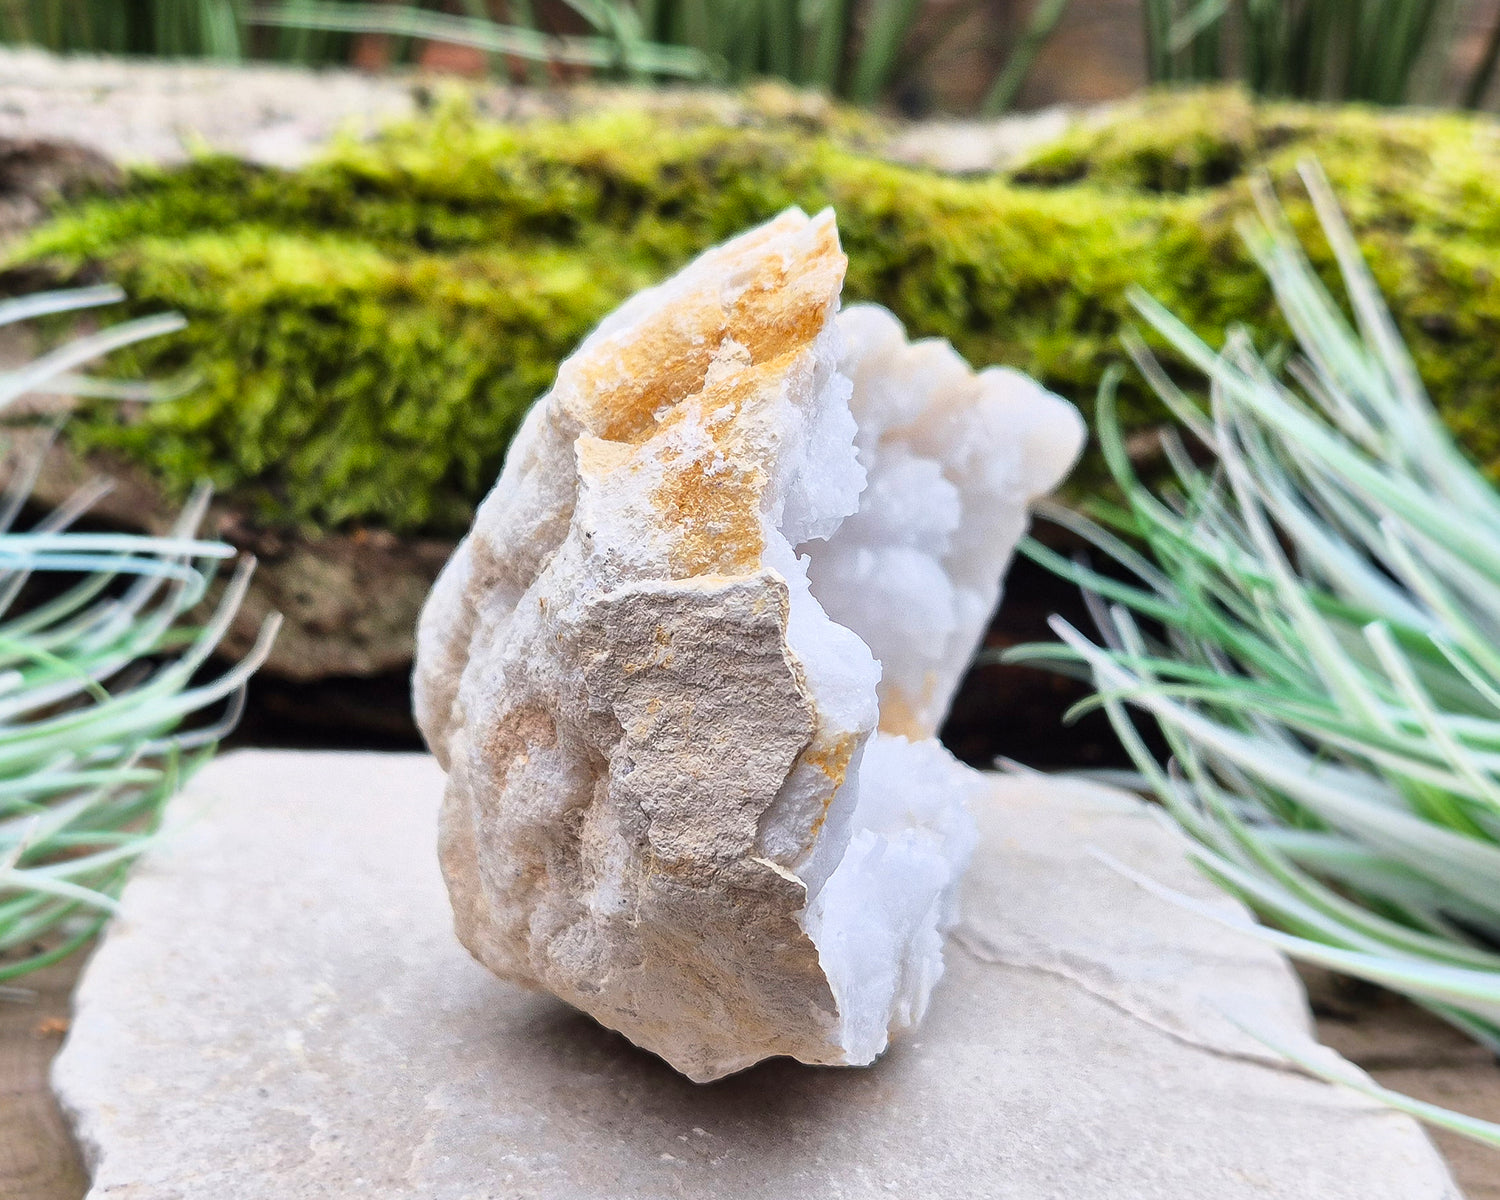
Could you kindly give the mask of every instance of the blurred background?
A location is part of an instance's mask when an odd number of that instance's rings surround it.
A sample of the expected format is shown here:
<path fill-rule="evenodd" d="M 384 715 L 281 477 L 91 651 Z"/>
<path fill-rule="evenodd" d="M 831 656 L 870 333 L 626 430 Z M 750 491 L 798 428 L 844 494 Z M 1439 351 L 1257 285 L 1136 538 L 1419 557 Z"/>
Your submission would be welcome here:
<path fill-rule="evenodd" d="M 1148 84 L 1240 80 L 1264 95 L 1479 107 L 1494 103 L 1494 73 L 1500 42 L 1500 5 L 1486 0 L 681 0 L 429 0 L 425 3 L 310 0 L 6 0 L 0 4 L 0 40 L 61 51 L 240 61 L 250 59 L 377 70 L 400 66 L 541 84 L 605 78 L 726 84 L 772 76 L 861 104 L 887 104 L 909 115 L 998 113 L 1059 103 L 1091 103 L 1122 97 Z"/>

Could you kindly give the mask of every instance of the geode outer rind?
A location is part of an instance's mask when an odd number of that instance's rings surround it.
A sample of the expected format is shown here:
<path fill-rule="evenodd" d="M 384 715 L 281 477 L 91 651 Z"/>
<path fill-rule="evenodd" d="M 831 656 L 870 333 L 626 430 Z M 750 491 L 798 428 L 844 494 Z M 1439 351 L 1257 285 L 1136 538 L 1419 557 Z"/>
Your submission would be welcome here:
<path fill-rule="evenodd" d="M 560 370 L 556 386 L 529 414 L 497 483 L 427 603 L 419 629 L 415 692 L 418 723 L 448 775 L 439 846 L 460 940 L 500 976 L 547 989 L 703 1081 L 777 1054 L 817 1063 L 870 1062 L 891 1031 L 918 1020 L 941 967 L 940 936 L 973 835 L 963 806 L 971 775 L 928 740 L 951 694 L 950 664 L 973 648 L 1031 496 L 1055 483 L 1078 450 L 1077 414 L 1037 388 L 976 377 L 952 355 L 925 358 L 873 315 L 836 321 L 844 264 L 832 218 L 791 212 L 701 257 L 668 283 L 637 296 L 604 322 Z M 856 630 L 834 622 L 818 599 L 859 576 L 887 520 L 895 543 L 914 540 L 898 504 L 881 517 L 871 462 L 892 460 L 949 515 L 923 538 L 978 565 L 988 583 L 954 590 L 940 661 L 904 666 L 921 698 L 888 727 L 881 699 L 895 687 Z M 999 479 L 1008 507 L 983 547 L 964 542 L 980 526 L 913 433 L 897 428 L 886 450 L 863 444 L 849 405 L 865 358 L 940 366 L 902 393 L 929 397 L 903 416 L 962 437 L 966 412 L 1034 409 L 1042 417 L 999 432 L 1016 446 L 1041 437 L 1042 450 Z M 861 508 L 861 494 L 874 497 L 865 530 L 820 582 L 810 563 Z M 861 781 L 867 758 L 882 769 Z"/>

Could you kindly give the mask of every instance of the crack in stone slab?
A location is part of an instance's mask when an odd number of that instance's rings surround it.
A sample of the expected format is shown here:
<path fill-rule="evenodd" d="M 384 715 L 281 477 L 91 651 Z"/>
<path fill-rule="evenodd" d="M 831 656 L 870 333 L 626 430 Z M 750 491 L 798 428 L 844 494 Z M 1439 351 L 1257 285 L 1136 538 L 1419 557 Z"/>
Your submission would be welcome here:
<path fill-rule="evenodd" d="M 1040 973 L 1068 982 L 1111 1008 L 1180 1044 L 1227 1060 L 1244 1062 L 1281 1072 L 1306 1077 L 1314 1077 L 1295 1064 L 1278 1057 L 1216 1044 L 1180 1027 L 1136 1002 L 1101 987 L 1084 973 L 1068 966 L 1059 956 L 1050 962 L 1015 957 L 1004 952 L 991 938 L 968 924 L 961 924 L 950 932 L 948 941 L 978 962 Z"/>

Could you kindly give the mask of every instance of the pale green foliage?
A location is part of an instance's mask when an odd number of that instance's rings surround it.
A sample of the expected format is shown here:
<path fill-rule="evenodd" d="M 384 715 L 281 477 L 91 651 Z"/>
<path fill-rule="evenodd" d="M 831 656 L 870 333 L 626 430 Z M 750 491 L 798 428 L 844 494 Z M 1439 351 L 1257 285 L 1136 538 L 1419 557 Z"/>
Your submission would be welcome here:
<path fill-rule="evenodd" d="M 1165 441 L 1175 481 L 1154 491 L 1135 478 L 1113 414 L 1113 378 L 1101 390 L 1098 435 L 1125 500 L 1093 521 L 1057 514 L 1136 578 L 1128 584 L 1032 546 L 1029 553 L 1079 581 L 1090 595 L 1103 646 L 1060 620 L 1053 625 L 1065 645 L 1022 651 L 1082 665 L 1141 776 L 1192 843 L 1192 854 L 1208 875 L 1247 903 L 1270 926 L 1257 931 L 1293 955 L 1400 991 L 1500 1051 L 1500 494 L 1457 450 L 1439 420 L 1320 173 L 1304 175 L 1345 282 L 1353 323 L 1320 283 L 1265 188 L 1259 222 L 1244 231 L 1301 351 L 1284 363 L 1236 329 L 1216 352 L 1146 296 L 1136 302 L 1146 321 L 1210 381 L 1206 402 L 1189 396 L 1137 341 L 1131 348 L 1138 366 L 1191 437 Z M 1131 708 L 1154 719 L 1172 752 L 1168 767 L 1159 765 L 1134 725 Z M 1477 1137 L 1500 1141 L 1500 1127 L 1420 1111 Z"/>
<path fill-rule="evenodd" d="M 40 463 L 40 455 L 21 468 L 0 502 L 0 981 L 64 957 L 85 942 L 109 916 L 128 865 L 148 843 L 166 800 L 235 720 L 245 682 L 269 649 L 275 622 L 268 622 L 255 649 L 235 667 L 208 681 L 195 678 L 224 633 L 248 585 L 249 565 L 243 563 L 202 625 L 186 624 L 187 615 L 206 598 L 215 564 L 234 555 L 233 547 L 193 536 L 207 505 L 207 493 L 196 495 L 169 537 L 71 531 L 104 489 L 89 486 L 24 533 L 15 529 Z M 181 326 L 178 317 L 133 320 L 69 342 L 25 366 L 0 374 L 0 409 L 34 392 L 96 393 L 150 400 L 153 391 L 72 375 L 74 369 L 108 351 Z M 119 300 L 117 289 L 105 287 L 41 294 L 0 304 L 0 325 Z M 182 727 L 191 715 L 218 706 L 225 710 L 208 722 Z"/>

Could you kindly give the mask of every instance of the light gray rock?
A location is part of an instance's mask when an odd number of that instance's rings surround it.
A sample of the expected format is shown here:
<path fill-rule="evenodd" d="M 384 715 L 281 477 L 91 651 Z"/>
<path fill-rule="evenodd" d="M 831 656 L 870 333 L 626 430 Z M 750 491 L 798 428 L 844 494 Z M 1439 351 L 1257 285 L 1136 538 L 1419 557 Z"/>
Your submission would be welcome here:
<path fill-rule="evenodd" d="M 57 56 L 34 48 L 0 48 L 0 138 L 63 142 L 86 147 L 121 165 L 181 162 L 206 149 L 278 166 L 300 166 L 340 130 L 368 131 L 415 110 L 411 80 L 342 70 L 317 71 L 273 65 L 236 66 L 200 61 L 152 61 L 94 56 Z"/>
<path fill-rule="evenodd" d="M 54 1081 L 94 1171 L 93 1200 L 297 1200 L 318 1197 L 655 1200 L 659 1197 L 992 1197 L 1010 1200 L 1436 1200 L 1459 1195 L 1424 1134 L 1408 1119 L 1269 1063 L 1230 1015 L 1307 1048 L 1309 1022 L 1298 983 L 1275 953 L 1154 899 L 1087 854 L 1093 844 L 1165 882 L 1221 905 L 1142 806 L 1116 794 L 1038 778 L 998 779 L 977 812 L 981 837 L 948 967 L 921 1034 L 866 1071 L 810 1068 L 779 1059 L 714 1085 L 695 1085 L 556 1000 L 501 984 L 458 947 L 431 847 L 443 778 L 427 757 L 242 752 L 213 763 L 172 807 L 167 837 L 126 888 L 121 915 L 87 970 Z"/>
<path fill-rule="evenodd" d="M 59 142 L 87 148 L 115 165 L 179 163 L 206 149 L 273 166 L 298 167 L 314 157 L 336 133 L 365 134 L 421 108 L 438 88 L 461 89 L 483 110 L 500 119 L 521 120 L 622 107 L 693 113 L 731 124 L 777 114 L 815 127 L 830 121 L 832 105 L 820 94 L 761 86 L 742 94 L 693 88 L 649 89 L 602 84 L 537 89 L 413 70 L 310 69 L 263 62 L 240 64 L 53 54 L 33 48 L 0 46 L 0 139 Z M 889 122 L 890 135 L 868 148 L 886 157 L 951 173 L 1002 171 L 1079 120 L 1095 119 L 1113 106 L 1099 105 L 1090 108 L 1058 107 L 995 119 Z"/>
<path fill-rule="evenodd" d="M 954 174 L 985 174 L 1009 169 L 1043 146 L 1062 137 L 1075 122 L 1088 118 L 1087 110 L 1056 106 L 1033 112 L 990 120 L 931 120 L 899 128 L 885 148 L 885 155 L 897 161 Z M 1103 113 L 1113 108 L 1107 105 L 1096 111 Z"/>

